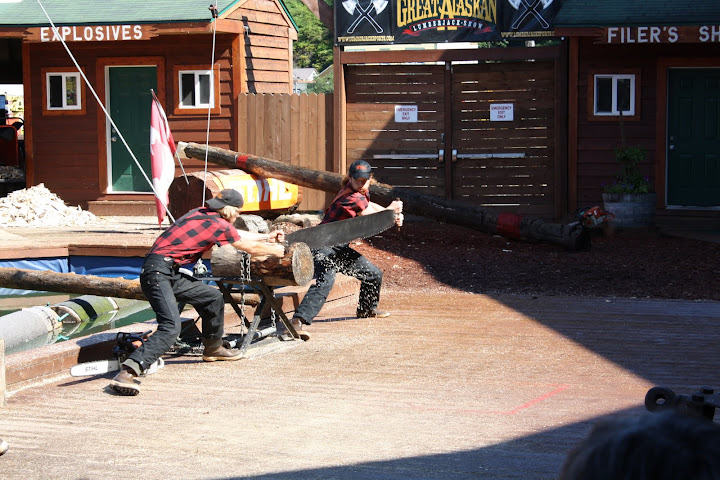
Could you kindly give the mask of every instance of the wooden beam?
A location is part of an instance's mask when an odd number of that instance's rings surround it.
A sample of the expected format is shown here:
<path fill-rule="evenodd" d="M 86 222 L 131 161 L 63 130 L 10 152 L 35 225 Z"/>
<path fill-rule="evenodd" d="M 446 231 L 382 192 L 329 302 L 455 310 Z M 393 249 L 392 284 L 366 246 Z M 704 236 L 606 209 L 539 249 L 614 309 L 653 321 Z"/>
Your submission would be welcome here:
<path fill-rule="evenodd" d="M 5 342 L 4 338 L 0 338 L 0 407 L 5 407 L 7 403 L 6 402 L 6 393 L 7 389 L 6 384 L 5 351 Z"/>
<path fill-rule="evenodd" d="M 338 172 L 342 172 L 346 171 L 346 164 L 347 116 L 346 104 L 347 102 L 344 73 L 345 68 L 341 61 L 337 61 L 333 63 L 334 79 L 334 94 L 333 98 L 334 110 L 334 129 L 336 141 L 334 145 L 334 160 L 333 171 Z M 334 47 L 334 59 L 341 59 L 342 50 L 338 47 Z"/>
<path fill-rule="evenodd" d="M 568 126 L 567 138 L 568 160 L 568 210 L 577 210 L 578 194 L 577 190 L 578 186 L 578 109 L 579 105 L 578 94 L 579 57 L 580 47 L 578 38 L 571 37 L 569 48 L 568 84 L 567 88 L 568 94 Z"/>
<path fill-rule="evenodd" d="M 33 137 L 34 131 L 32 117 L 33 105 L 32 100 L 33 96 L 32 86 L 31 63 L 30 50 L 32 46 L 28 43 L 22 42 L 22 65 L 23 79 L 24 115 L 25 147 L 25 169 L 26 185 L 32 186 L 36 185 L 35 176 L 34 146 Z"/>
<path fill-rule="evenodd" d="M 354 52 L 340 51 L 335 57 L 341 64 L 393 63 L 422 62 L 482 61 L 528 60 L 528 49 L 520 48 L 483 48 L 481 49 L 420 50 L 396 51 L 370 51 Z M 532 58 L 539 60 L 555 60 L 559 54 L 559 46 L 550 46 L 532 48 Z"/>

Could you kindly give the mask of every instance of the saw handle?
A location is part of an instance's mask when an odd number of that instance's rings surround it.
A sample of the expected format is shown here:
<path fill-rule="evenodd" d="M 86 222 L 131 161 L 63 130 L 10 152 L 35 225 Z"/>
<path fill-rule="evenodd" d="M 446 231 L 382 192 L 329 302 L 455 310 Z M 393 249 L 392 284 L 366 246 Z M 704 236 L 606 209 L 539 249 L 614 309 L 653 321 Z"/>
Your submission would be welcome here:
<path fill-rule="evenodd" d="M 404 219 L 404 215 L 400 212 L 396 212 L 395 215 L 395 219 L 397 231 L 399 232 L 401 231 L 401 227 L 403 224 Z M 398 202 L 402 202 L 403 201 L 399 198 L 397 197 L 393 200 Z"/>

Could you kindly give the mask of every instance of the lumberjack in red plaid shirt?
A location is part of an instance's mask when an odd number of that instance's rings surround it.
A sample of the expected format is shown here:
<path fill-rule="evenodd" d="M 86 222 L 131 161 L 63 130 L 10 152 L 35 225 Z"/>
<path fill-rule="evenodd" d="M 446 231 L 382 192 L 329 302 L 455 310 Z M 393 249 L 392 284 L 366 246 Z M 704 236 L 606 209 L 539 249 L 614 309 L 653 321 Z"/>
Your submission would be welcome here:
<path fill-rule="evenodd" d="M 307 341 L 310 335 L 303 329 L 302 324 L 309 325 L 321 309 L 334 283 L 337 271 L 361 280 L 359 301 L 356 313 L 359 318 L 375 317 L 380 318 L 389 316 L 388 312 L 377 311 L 382 280 L 382 272 L 368 260 L 348 245 L 314 249 L 315 284 L 311 285 L 291 321 L 300 338 Z M 388 209 L 396 211 L 396 225 L 402 225 L 402 201 L 396 200 L 386 208 L 370 201 L 369 189 L 372 175 L 370 165 L 361 159 L 350 165 L 349 174 L 342 182 L 342 189 L 337 195 L 327 210 L 321 223 L 340 221 L 360 215 L 367 215 Z"/>
<path fill-rule="evenodd" d="M 156 314 L 158 329 L 123 362 L 121 370 L 112 381 L 110 388 L 122 395 L 137 395 L 139 391 L 137 377 L 141 375 L 171 347 L 180 333 L 181 322 L 178 303 L 187 303 L 193 306 L 202 318 L 203 361 L 238 360 L 242 356 L 238 350 L 224 348 L 222 340 L 224 325 L 224 297 L 218 289 L 196 279 L 191 279 L 179 273 L 180 265 L 199 260 L 203 254 L 215 245 L 229 244 L 252 255 L 267 255 L 284 256 L 284 235 L 282 231 L 275 231 L 269 234 L 245 232 L 240 233 L 233 225 L 244 202 L 241 194 L 233 189 L 226 189 L 206 202 L 207 208 L 199 208 L 191 211 L 179 219 L 159 236 L 146 257 L 140 276 L 141 288 Z"/>

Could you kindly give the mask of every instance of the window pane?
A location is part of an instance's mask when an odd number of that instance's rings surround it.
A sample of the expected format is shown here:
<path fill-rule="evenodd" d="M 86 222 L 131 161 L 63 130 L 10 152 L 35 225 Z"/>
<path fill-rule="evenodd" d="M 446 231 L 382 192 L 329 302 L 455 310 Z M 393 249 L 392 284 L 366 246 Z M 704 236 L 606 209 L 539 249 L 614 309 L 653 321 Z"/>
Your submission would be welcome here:
<path fill-rule="evenodd" d="M 595 96 L 596 113 L 612 113 L 613 109 L 612 100 L 612 78 L 606 77 L 596 77 L 595 82 L 596 83 Z"/>
<path fill-rule="evenodd" d="M 61 75 L 49 75 L 48 78 L 49 104 L 49 108 L 63 108 L 63 79 Z"/>
<path fill-rule="evenodd" d="M 210 102 L 210 75 L 204 74 L 200 74 L 199 77 L 200 102 L 200 104 L 204 105 L 208 105 Z"/>
<path fill-rule="evenodd" d="M 628 78 L 620 78 L 617 82 L 618 110 L 626 113 L 631 110 L 631 80 Z"/>
<path fill-rule="evenodd" d="M 195 104 L 194 77 L 195 78 L 194 74 L 190 73 L 182 73 L 181 76 L 181 106 L 194 106 Z"/>
<path fill-rule="evenodd" d="M 65 78 L 66 84 L 66 106 L 78 106 L 77 89 L 77 76 L 68 76 Z"/>

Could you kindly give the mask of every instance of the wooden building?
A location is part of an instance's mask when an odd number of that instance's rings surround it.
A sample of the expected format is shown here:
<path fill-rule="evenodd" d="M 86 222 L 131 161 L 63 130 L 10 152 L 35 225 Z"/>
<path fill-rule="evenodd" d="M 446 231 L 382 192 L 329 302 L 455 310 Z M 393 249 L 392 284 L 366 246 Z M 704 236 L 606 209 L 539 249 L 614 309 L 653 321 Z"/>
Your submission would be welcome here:
<path fill-rule="evenodd" d="M 66 202 L 102 214 L 154 214 L 154 201 L 145 173 L 149 171 L 149 141 L 151 90 L 155 91 L 163 106 L 176 141 L 209 143 L 220 148 L 237 149 L 238 95 L 250 92 L 292 92 L 292 46 L 298 32 L 281 0 L 260 0 L 218 1 L 215 6 L 195 0 L 168 0 L 161 2 L 122 0 L 99 2 L 91 0 L 23 0 L 12 3 L 0 3 L 0 73 L 0 83 L 23 83 L 25 100 L 26 183 L 28 187 L 42 183 Z M 204 168 L 203 162 L 191 161 L 184 168 L 191 172 Z"/>
<path fill-rule="evenodd" d="M 555 35 L 564 37 L 569 44 L 568 77 L 568 192 L 570 208 L 600 204 L 602 184 L 611 182 L 618 169 L 613 150 L 621 145 L 624 134 L 627 146 L 640 146 L 648 151 L 647 161 L 640 166 L 657 193 L 657 220 L 698 217 L 717 223 L 720 219 L 720 67 L 720 2 L 713 0 L 694 1 L 606 0 L 595 2 L 588 0 L 565 0 L 555 20 Z"/>

